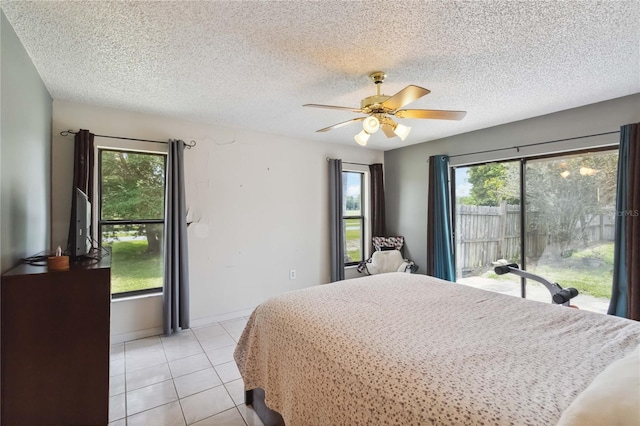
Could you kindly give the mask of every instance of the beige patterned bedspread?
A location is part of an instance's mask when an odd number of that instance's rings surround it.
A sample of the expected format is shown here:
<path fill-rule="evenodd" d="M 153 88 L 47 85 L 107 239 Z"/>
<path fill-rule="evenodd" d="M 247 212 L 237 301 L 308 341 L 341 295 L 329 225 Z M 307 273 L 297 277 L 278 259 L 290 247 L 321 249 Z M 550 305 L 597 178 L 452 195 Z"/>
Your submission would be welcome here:
<path fill-rule="evenodd" d="M 236 349 L 235 357 L 247 390 L 260 387 L 266 390 L 266 405 L 282 414 L 287 426 L 308 425 L 554 425 L 567 406 L 608 364 L 630 352 L 640 343 L 640 323 L 624 319 L 506 296 L 416 274 L 394 273 L 361 278 L 290 292 L 266 301 L 253 312 Z"/>

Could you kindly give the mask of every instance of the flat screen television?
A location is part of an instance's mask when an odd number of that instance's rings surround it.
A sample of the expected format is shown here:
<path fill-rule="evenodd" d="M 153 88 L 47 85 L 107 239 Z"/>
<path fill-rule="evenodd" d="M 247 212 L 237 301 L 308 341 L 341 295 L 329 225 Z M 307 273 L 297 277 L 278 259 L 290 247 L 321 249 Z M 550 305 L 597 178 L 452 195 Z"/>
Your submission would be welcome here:
<path fill-rule="evenodd" d="M 73 211 L 74 219 L 73 217 L 74 226 L 71 235 L 72 237 L 69 246 L 70 255 L 71 259 L 79 259 L 88 254 L 92 249 L 91 226 L 92 218 L 91 209 L 91 205 L 86 194 L 77 187 L 75 193 Z"/>

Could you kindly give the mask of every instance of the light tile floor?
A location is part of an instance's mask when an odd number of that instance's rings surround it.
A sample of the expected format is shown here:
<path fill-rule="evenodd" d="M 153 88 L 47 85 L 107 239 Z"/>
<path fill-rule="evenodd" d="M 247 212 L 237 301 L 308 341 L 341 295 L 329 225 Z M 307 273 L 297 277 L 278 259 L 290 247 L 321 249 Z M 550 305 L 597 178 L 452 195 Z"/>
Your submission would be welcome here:
<path fill-rule="evenodd" d="M 112 345 L 111 349 L 109 426 L 125 426 L 140 425 L 161 426 L 198 425 L 259 426 L 263 424 L 252 409 L 244 405 L 244 386 L 232 354 L 248 319 L 241 318 L 191 329 L 166 337 L 153 337 Z"/>

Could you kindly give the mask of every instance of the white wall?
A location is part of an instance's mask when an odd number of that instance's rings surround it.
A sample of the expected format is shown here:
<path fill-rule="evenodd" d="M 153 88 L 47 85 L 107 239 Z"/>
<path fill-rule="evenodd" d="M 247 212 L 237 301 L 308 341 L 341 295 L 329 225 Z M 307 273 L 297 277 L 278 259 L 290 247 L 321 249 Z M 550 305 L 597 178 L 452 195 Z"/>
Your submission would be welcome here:
<path fill-rule="evenodd" d="M 50 210 L 50 155 L 52 100 L 37 71 L 27 53 L 6 18 L 4 12 L 0 12 L 1 92 L 0 155 L 0 272 L 5 272 L 18 264 L 21 258 L 49 250 Z"/>
<path fill-rule="evenodd" d="M 425 273 L 426 261 L 426 234 L 428 171 L 428 156 L 442 154 L 450 156 L 504 148 L 510 149 L 482 154 L 467 155 L 451 158 L 451 165 L 458 165 L 581 149 L 619 143 L 619 134 L 573 140 L 524 148 L 517 151 L 516 146 L 616 131 L 623 125 L 640 121 L 640 93 L 621 98 L 476 131 L 385 152 L 385 186 L 387 231 L 391 235 L 404 235 L 406 240 L 405 255 L 421 266 L 418 272 Z"/>
<path fill-rule="evenodd" d="M 197 147 L 185 151 L 187 203 L 193 223 L 189 226 L 189 240 L 192 323 L 199 324 L 252 308 L 271 296 L 329 281 L 328 157 L 369 164 L 383 161 L 383 152 L 352 146 L 297 140 L 281 136 L 182 121 L 159 116 L 139 114 L 63 101 L 53 101 L 53 164 L 52 243 L 66 244 L 72 173 L 73 139 L 59 136 L 62 130 L 84 128 L 99 134 L 158 140 L 173 138 L 197 141 Z M 161 326 L 161 301 L 158 296 L 112 303 L 112 335 L 115 341 L 158 332 Z M 289 280 L 289 269 L 297 269 L 297 279 Z M 105 140 L 96 137 L 96 145 Z"/>

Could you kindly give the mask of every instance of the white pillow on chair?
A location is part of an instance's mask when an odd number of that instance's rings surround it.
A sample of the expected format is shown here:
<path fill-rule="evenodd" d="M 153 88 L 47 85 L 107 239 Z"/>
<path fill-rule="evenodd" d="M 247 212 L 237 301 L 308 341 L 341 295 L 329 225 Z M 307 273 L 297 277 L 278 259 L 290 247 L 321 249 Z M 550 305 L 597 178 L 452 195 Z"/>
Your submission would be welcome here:
<path fill-rule="evenodd" d="M 396 272 L 406 272 L 407 268 L 409 265 L 402 257 L 400 250 L 388 250 L 386 251 L 375 251 L 371 258 L 371 262 L 366 264 L 367 272 L 372 275 L 381 273 Z"/>

